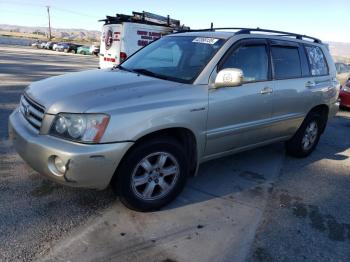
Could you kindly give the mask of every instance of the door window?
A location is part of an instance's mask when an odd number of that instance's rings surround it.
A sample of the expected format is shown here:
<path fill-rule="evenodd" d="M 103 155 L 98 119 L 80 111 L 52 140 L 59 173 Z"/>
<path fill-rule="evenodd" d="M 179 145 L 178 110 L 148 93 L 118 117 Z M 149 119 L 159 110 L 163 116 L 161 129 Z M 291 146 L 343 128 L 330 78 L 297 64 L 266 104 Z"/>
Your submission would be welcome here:
<path fill-rule="evenodd" d="M 300 59 L 299 52 L 297 47 L 272 46 L 271 50 L 272 54 L 274 73 L 276 79 L 287 79 L 301 77 L 302 73 Z"/>
<path fill-rule="evenodd" d="M 237 68 L 243 71 L 244 78 L 244 82 L 249 82 L 264 81 L 268 80 L 268 56 L 266 50 L 266 45 L 253 45 L 241 46 L 232 53 L 222 65 L 221 69 L 230 68 Z"/>
<path fill-rule="evenodd" d="M 310 65 L 311 75 L 314 76 L 318 76 L 327 75 L 328 73 L 328 67 L 325 58 L 321 49 L 317 46 L 305 46 L 308 57 L 308 58 Z"/>

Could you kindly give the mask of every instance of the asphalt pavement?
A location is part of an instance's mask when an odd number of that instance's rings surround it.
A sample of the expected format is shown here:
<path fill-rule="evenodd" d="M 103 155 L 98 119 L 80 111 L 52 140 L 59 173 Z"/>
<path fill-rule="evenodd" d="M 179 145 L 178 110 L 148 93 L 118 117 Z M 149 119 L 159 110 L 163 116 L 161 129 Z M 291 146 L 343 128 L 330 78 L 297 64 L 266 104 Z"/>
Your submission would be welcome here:
<path fill-rule="evenodd" d="M 7 129 L 7 120 L 10 113 L 16 106 L 23 89 L 31 82 L 55 75 L 98 67 L 98 59 L 94 57 L 64 54 L 48 51 L 0 45 L 0 240 L 0 261 L 179 261 L 350 261 L 350 191 L 350 159 L 350 112 L 341 112 L 329 124 L 316 151 L 306 159 L 286 158 L 282 142 L 203 164 L 197 177 L 190 178 L 184 192 L 171 204 L 158 212 L 140 213 L 126 209 L 116 198 L 110 189 L 99 191 L 67 188 L 50 182 L 28 167 L 13 150 L 8 140 Z"/>

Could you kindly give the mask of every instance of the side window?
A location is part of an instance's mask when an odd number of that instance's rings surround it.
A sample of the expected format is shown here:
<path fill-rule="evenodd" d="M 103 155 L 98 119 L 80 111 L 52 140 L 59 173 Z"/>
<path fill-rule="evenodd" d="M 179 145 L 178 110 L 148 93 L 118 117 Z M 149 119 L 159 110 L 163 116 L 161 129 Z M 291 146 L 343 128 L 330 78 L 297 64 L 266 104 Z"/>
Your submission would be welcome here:
<path fill-rule="evenodd" d="M 276 79 L 285 79 L 301 77 L 302 73 L 299 52 L 297 47 L 271 46 L 274 74 Z"/>
<path fill-rule="evenodd" d="M 315 46 L 305 46 L 308 57 L 308 58 L 310 65 L 311 74 L 312 76 L 316 76 L 327 75 L 328 73 L 328 68 L 324 55 L 322 51 L 319 47 Z"/>
<path fill-rule="evenodd" d="M 230 68 L 237 68 L 243 71 L 244 78 L 244 82 L 264 81 L 268 80 L 268 56 L 266 50 L 266 46 L 263 44 L 259 45 L 253 45 L 241 46 L 232 53 L 222 65 L 221 69 Z"/>

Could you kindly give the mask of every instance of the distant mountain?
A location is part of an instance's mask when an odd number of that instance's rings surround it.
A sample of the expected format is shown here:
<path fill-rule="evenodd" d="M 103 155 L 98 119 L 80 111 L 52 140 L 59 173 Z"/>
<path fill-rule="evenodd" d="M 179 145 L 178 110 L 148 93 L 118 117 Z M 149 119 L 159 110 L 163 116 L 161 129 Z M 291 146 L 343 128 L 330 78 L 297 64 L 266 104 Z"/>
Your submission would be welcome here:
<path fill-rule="evenodd" d="M 350 59 L 350 43 L 334 42 L 329 42 L 329 50 L 333 57 L 337 58 L 336 60 L 343 61 L 346 60 L 341 58 L 347 58 L 348 62 Z"/>
<path fill-rule="evenodd" d="M 60 38 L 70 40 L 79 41 L 77 40 L 95 41 L 99 41 L 100 39 L 101 32 L 96 30 L 74 29 L 66 29 L 52 28 L 52 36 L 56 38 Z M 19 33 L 35 35 L 43 36 L 47 35 L 48 31 L 48 27 L 36 27 L 22 26 L 12 25 L 0 24 L 0 31 L 7 32 Z"/>

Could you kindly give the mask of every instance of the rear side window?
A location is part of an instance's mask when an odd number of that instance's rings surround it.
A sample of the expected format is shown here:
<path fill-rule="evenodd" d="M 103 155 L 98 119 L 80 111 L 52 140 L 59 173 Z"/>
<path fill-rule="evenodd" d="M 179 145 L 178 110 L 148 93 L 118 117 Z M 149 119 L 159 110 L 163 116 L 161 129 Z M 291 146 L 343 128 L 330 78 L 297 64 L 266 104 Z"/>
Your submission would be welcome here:
<path fill-rule="evenodd" d="M 244 78 L 244 82 L 249 82 L 264 81 L 268 80 L 268 58 L 266 50 L 266 45 L 249 45 L 245 46 L 241 46 L 232 53 L 223 64 L 221 69 L 230 68 L 237 68 L 243 71 Z"/>
<path fill-rule="evenodd" d="M 314 46 L 305 46 L 310 66 L 310 71 L 312 76 L 318 76 L 327 75 L 328 73 L 328 68 L 324 55 L 320 47 Z"/>
<path fill-rule="evenodd" d="M 298 47 L 271 46 L 272 55 L 274 72 L 274 74 L 276 79 L 285 79 L 301 77 L 302 72 Z"/>

